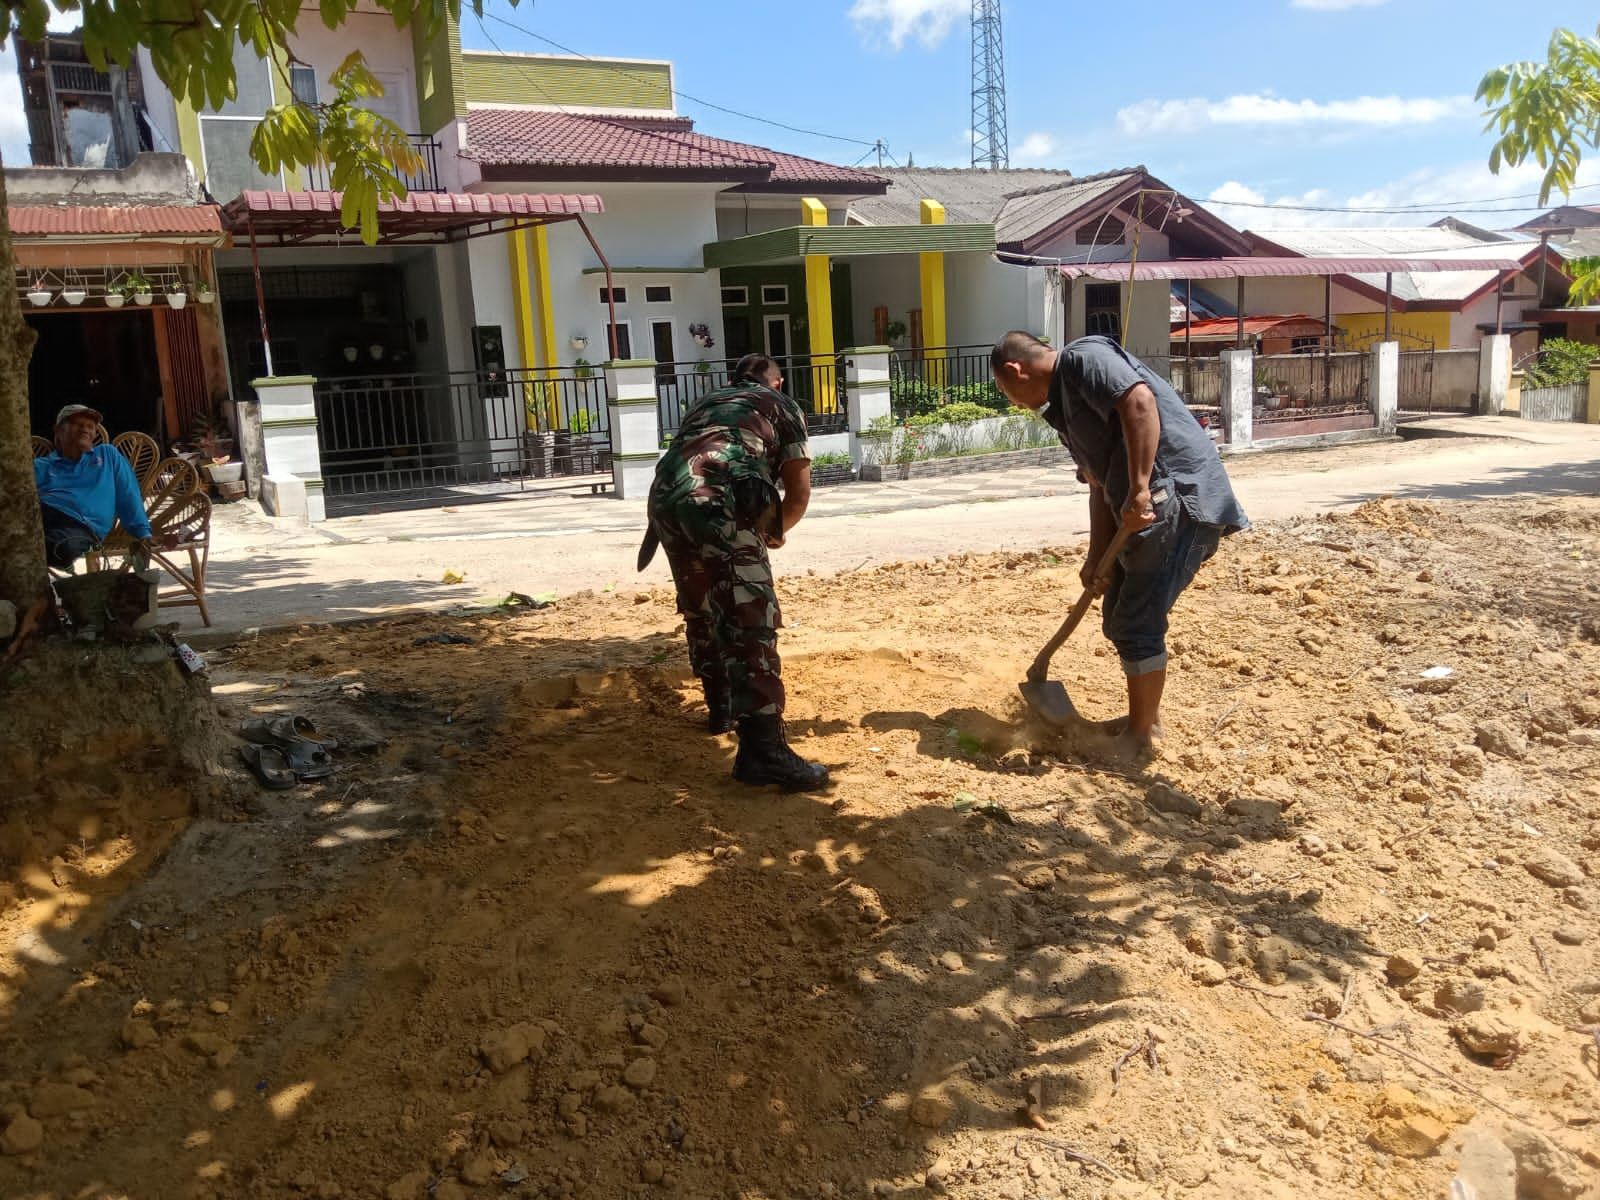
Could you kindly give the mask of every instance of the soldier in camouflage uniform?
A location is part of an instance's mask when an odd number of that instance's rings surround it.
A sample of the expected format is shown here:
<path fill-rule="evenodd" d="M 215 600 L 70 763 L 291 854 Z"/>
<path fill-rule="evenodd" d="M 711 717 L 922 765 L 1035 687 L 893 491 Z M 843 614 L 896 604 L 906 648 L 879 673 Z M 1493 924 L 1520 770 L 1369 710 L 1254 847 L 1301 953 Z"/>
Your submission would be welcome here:
<path fill-rule="evenodd" d="M 684 615 L 691 665 L 704 686 L 710 732 L 722 733 L 738 726 L 739 745 L 733 772 L 736 780 L 756 785 L 776 783 L 790 790 L 809 790 L 827 783 L 827 768 L 805 761 L 788 748 L 782 717 L 786 700 L 775 636 L 782 622 L 768 556 L 805 512 L 810 496 L 810 459 L 804 417 L 795 402 L 780 391 L 783 376 L 766 355 L 749 355 L 737 365 L 731 384 L 704 397 L 685 414 L 680 429 L 658 463 L 648 505 L 650 527 L 640 565 L 647 561 L 653 537 L 665 549 L 677 589 L 678 609 Z"/>

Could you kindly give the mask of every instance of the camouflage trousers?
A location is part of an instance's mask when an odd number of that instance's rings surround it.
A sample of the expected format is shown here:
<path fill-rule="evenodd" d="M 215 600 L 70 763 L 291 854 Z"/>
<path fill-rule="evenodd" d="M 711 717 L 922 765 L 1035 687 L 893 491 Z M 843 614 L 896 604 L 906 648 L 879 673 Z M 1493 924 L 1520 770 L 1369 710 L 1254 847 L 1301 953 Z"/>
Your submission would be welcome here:
<path fill-rule="evenodd" d="M 659 510 L 652 507 L 651 519 L 671 568 L 677 592 L 677 609 L 684 617 L 691 665 L 706 687 L 708 696 L 720 691 L 729 696 L 732 718 L 783 714 L 786 700 L 776 642 L 781 618 L 765 541 L 754 529 L 741 528 L 730 509 L 718 504 L 686 503 Z"/>

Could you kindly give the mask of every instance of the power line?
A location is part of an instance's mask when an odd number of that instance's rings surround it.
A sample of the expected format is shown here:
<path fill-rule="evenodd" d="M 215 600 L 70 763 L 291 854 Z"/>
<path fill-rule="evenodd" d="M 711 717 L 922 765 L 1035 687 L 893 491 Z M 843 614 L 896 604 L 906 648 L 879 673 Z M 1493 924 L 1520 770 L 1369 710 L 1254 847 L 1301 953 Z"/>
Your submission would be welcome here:
<path fill-rule="evenodd" d="M 1500 204 L 1521 199 L 1538 199 L 1538 192 L 1470 200 L 1423 202 L 1385 207 L 1369 206 L 1307 205 L 1282 202 L 1260 202 L 1206 198 L 1199 201 L 1208 205 L 1238 207 L 1263 210 L 1388 215 L 1401 215 L 1440 211 L 1479 213 L 1509 213 L 1524 212 L 1536 206 L 1522 205 L 1510 207 L 1480 207 L 1476 206 Z M 1600 188 L 1600 183 L 1573 187 L 1572 192 L 1585 191 Z"/>
<path fill-rule="evenodd" d="M 809 136 L 875 148 L 877 142 L 814 130 L 759 116 L 703 99 L 675 88 L 671 89 L 674 96 L 739 118 Z M 591 56 L 493 13 L 485 13 L 479 20 L 486 18 L 497 22 L 565 53 L 591 61 L 597 61 Z M 652 84 L 657 81 L 623 70 L 619 73 L 638 82 Z"/>

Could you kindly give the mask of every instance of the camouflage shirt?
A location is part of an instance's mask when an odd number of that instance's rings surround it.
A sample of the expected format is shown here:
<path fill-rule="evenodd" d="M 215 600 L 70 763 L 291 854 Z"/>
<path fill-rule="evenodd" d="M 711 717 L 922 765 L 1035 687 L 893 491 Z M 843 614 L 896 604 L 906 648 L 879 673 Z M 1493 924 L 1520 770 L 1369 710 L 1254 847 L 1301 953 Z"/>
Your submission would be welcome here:
<path fill-rule="evenodd" d="M 676 436 L 658 462 L 650 499 L 651 509 L 672 507 L 684 501 L 730 504 L 741 487 L 776 485 L 784 462 L 810 459 L 804 416 L 795 401 L 775 390 L 743 382 L 709 394 L 688 411 Z"/>

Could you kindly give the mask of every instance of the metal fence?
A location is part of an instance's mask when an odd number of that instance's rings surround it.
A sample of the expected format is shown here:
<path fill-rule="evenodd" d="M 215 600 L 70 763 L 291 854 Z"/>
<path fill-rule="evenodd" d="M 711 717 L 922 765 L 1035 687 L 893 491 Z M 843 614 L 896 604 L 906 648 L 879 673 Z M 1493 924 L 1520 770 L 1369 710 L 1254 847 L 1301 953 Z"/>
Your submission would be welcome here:
<path fill-rule="evenodd" d="M 1367 383 L 1369 355 L 1358 352 L 1338 352 L 1330 354 L 1296 354 L 1261 356 L 1254 360 L 1257 421 L 1289 420 L 1315 416 L 1353 415 L 1370 412 Z"/>
<path fill-rule="evenodd" d="M 419 156 L 421 163 L 417 170 L 409 172 L 398 172 L 397 176 L 408 192 L 438 192 L 446 190 L 440 178 L 439 169 L 440 144 L 427 134 L 409 134 L 411 150 Z M 302 168 L 306 191 L 333 191 L 332 168 L 328 163 L 308 165 Z"/>
<path fill-rule="evenodd" d="M 1524 388 L 1520 395 L 1520 415 L 1523 419 L 1550 422 L 1581 422 L 1586 420 L 1589 385 L 1585 382 L 1542 388 Z"/>
<path fill-rule="evenodd" d="M 498 375 L 463 372 L 445 374 L 321 378 L 314 388 L 326 501 L 331 512 L 415 506 L 482 498 L 526 490 L 531 481 L 591 475 L 610 470 L 610 444 L 604 379 L 598 374 L 579 375 L 570 372 L 550 375 L 540 371 L 516 371 Z"/>
<path fill-rule="evenodd" d="M 795 355 L 776 358 L 784 379 L 783 392 L 793 398 L 806 415 L 808 432 L 817 434 L 847 431 L 847 422 L 843 369 L 837 357 Z M 728 386 L 736 359 L 692 362 L 657 362 L 655 370 L 659 421 L 663 440 L 675 435 L 686 412 L 710 392 Z"/>
<path fill-rule="evenodd" d="M 977 403 L 1003 411 L 1005 404 L 993 380 L 990 364 L 990 346 L 921 347 L 892 351 L 889 357 L 891 405 L 894 415 L 901 419 L 951 403 L 964 402 Z"/>

